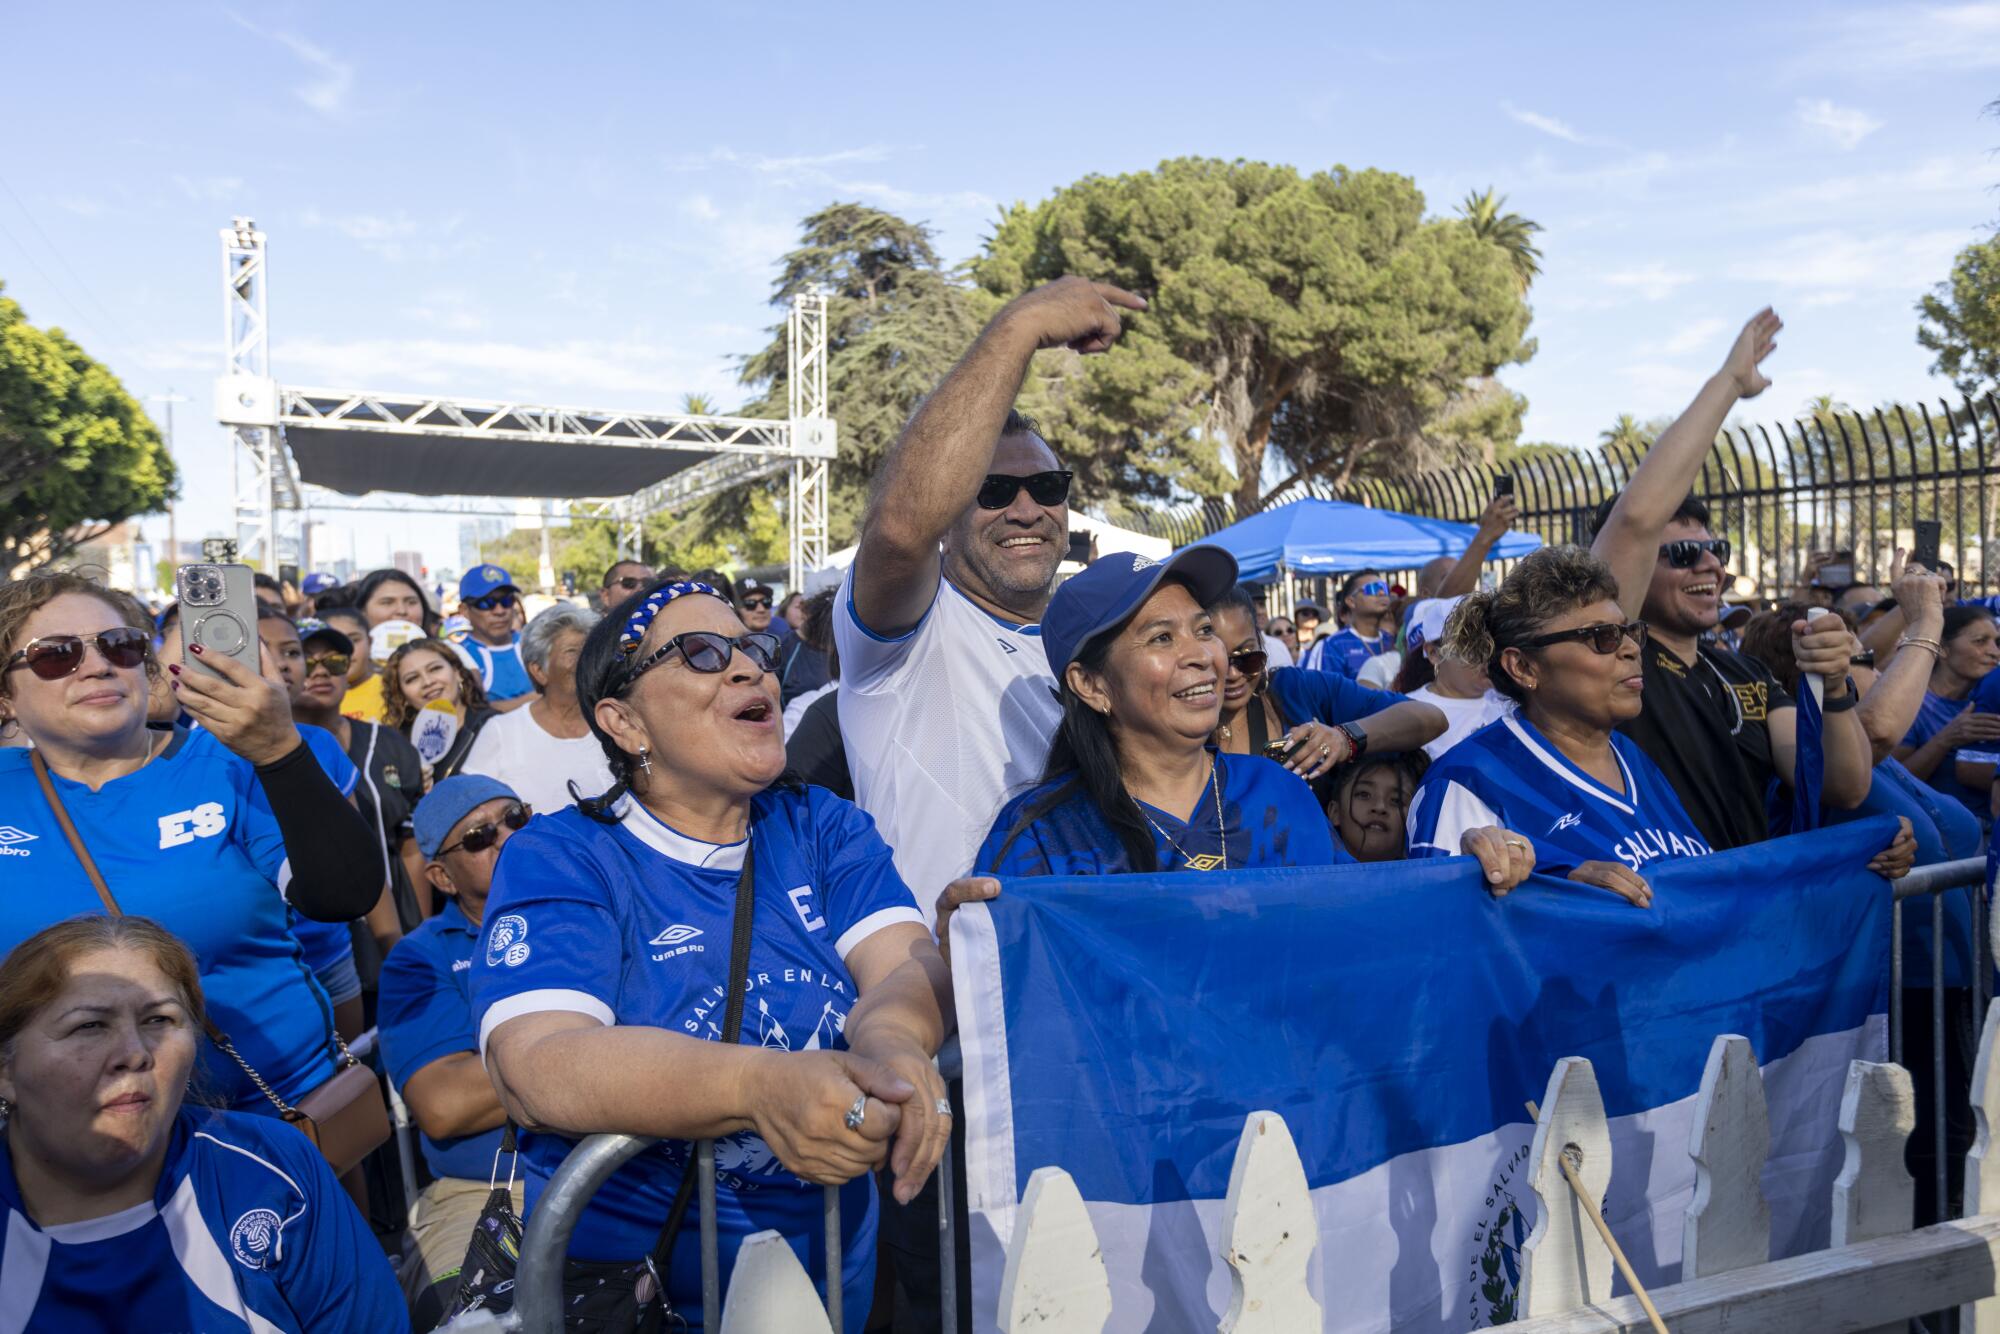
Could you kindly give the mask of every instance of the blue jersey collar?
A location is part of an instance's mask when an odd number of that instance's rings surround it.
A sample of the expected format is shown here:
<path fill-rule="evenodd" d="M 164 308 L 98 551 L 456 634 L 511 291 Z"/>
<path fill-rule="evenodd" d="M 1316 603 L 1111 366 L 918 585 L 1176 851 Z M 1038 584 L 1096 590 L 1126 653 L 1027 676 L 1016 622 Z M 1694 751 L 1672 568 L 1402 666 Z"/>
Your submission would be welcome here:
<path fill-rule="evenodd" d="M 724 845 L 709 843 L 684 834 L 661 821 L 628 793 L 613 809 L 625 830 L 648 847 L 670 859 L 698 869 L 741 871 L 748 839 Z"/>

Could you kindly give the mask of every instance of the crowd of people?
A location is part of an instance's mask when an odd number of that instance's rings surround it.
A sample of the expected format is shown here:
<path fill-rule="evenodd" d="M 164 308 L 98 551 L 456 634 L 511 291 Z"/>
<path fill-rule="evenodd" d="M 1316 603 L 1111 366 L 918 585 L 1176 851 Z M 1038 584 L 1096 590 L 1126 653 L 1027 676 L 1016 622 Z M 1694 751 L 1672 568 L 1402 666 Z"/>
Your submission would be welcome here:
<path fill-rule="evenodd" d="M 2000 647 L 1991 606 L 1955 600 L 1951 573 L 1900 559 L 1880 585 L 1810 586 L 1779 607 L 1727 619 L 1731 550 L 1690 488 L 1726 413 L 1760 391 L 1780 323 L 1762 311 L 1596 522 L 1589 546 L 1543 546 L 1493 582 L 1485 560 L 1518 511 L 1496 495 L 1467 547 L 1413 572 L 1351 571 L 1325 608 L 1243 585 L 1227 551 L 1199 543 L 1162 560 L 1107 554 L 1065 580 L 1072 471 L 1014 400 L 1037 350 L 1106 351 L 1144 301 L 1112 286 L 1066 277 L 1004 306 L 917 411 L 882 465 L 853 562 L 837 589 L 785 597 L 753 578 L 619 561 L 584 603 L 561 601 L 532 617 L 509 571 L 487 563 L 465 573 L 451 616 L 401 571 L 259 586 L 258 670 L 181 643 L 178 621 L 75 573 L 38 573 L 0 587 L 0 780 L 13 889 L 0 908 L 0 1190 L 12 1215 L 0 1247 L 0 1302 L 27 1329 L 145 1327 L 322 1330 L 432 1328 L 452 1312 L 507 1301 L 511 1238 L 579 1137 L 610 1131 L 655 1139 L 592 1196 L 573 1233 L 565 1282 L 577 1329 L 639 1329 L 668 1309 L 690 1329 L 702 1323 L 694 1144 L 712 1140 L 723 1274 L 748 1236 L 775 1228 L 823 1275 L 822 1185 L 840 1187 L 845 1327 L 940 1329 L 936 1166 L 964 1123 L 933 1058 L 956 1026 L 948 962 L 954 913 L 1022 876 L 1227 872 L 1467 856 L 1494 897 L 1533 876 L 1650 910 L 1649 868 L 1873 813 L 1900 819 L 1869 865 L 1885 878 L 1982 847 L 2000 741 Z M 415 1198 L 401 1192 L 380 1089 L 352 1048 L 374 1033 L 382 1076 L 418 1132 Z M 1945 950 L 1962 996 L 1974 965 L 1968 923 L 1954 919 Z"/>

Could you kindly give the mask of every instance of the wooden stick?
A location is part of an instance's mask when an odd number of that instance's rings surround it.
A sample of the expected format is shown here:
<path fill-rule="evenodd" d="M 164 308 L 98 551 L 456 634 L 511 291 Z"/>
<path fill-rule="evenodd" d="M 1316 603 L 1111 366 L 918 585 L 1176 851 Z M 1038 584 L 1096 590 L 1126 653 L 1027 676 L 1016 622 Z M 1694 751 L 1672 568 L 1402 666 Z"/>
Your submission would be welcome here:
<path fill-rule="evenodd" d="M 1558 1146 L 1558 1160 L 1566 1180 L 1613 1256 L 1614 1262 L 1647 1316 L 1656 1334 L 1668 1334 L 1667 1328 L 1657 1309 L 1602 1215 L 1597 1202 L 1592 1198 L 1567 1155 Z M 1529 1100 L 1525 1105 L 1533 1121 L 1539 1122 L 1539 1112 L 1535 1101 Z"/>

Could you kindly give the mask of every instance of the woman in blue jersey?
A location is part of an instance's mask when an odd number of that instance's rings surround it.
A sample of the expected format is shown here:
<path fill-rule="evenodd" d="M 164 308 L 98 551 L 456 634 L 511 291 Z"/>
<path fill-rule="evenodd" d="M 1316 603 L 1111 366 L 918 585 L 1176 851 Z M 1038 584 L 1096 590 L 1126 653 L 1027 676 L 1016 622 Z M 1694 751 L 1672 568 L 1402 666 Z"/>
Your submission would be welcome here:
<path fill-rule="evenodd" d="M 2000 736 L 2000 716 L 1975 712 L 1969 697 L 1982 680 L 2000 664 L 2000 636 L 1992 611 L 1983 606 L 1959 604 L 1944 612 L 1942 632 L 1935 641 L 1913 635 L 1904 641 L 1908 648 L 1926 648 L 1933 656 L 1929 684 L 1916 717 L 1893 754 L 1912 774 L 1964 805 L 1978 817 L 1988 816 L 1989 794 L 1964 787 L 1956 776 L 1954 754 L 1960 747 L 1991 743 Z"/>
<path fill-rule="evenodd" d="M 1125 553 L 1103 557 L 1059 587 L 1042 620 L 1042 641 L 1059 684 L 1063 715 L 1041 782 L 1004 805 L 973 863 L 977 875 L 1067 875 L 1329 864 L 1350 859 L 1333 844 L 1323 813 L 1309 790 L 1265 757 L 1219 752 L 1209 744 L 1217 723 L 1226 656 L 1208 607 L 1236 581 L 1236 561 L 1222 548 L 1196 545 L 1162 563 Z"/>
<path fill-rule="evenodd" d="M 100 586 L 74 574 L 45 574 L 0 586 L 0 719 L 34 746 L 0 750 L 0 809 L 12 833 L 0 866 L 0 949 L 10 949 L 42 927 L 81 913 L 104 911 L 101 897 L 74 852 L 47 793 L 52 789 L 122 910 L 157 919 L 189 944 L 200 964 L 212 1013 L 244 1059 L 285 1099 L 295 1101 L 334 1075 L 336 1058 L 330 1005 L 287 928 L 287 906 L 316 921 L 347 921 L 366 913 L 383 891 L 379 860 L 364 855 L 370 832 L 306 745 L 292 720 L 285 690 L 225 657 L 214 662 L 220 678 L 168 665 L 172 688 L 199 728 L 157 732 L 146 727 L 149 677 L 161 669 L 150 653 L 151 632 Z M 232 1107 L 275 1113 L 274 1108 L 230 1058 L 211 1050 L 204 1054 L 205 1086 Z"/>
<path fill-rule="evenodd" d="M 1626 622 L 1618 607 L 1616 583 L 1608 565 L 1581 547 L 1544 547 L 1520 561 L 1497 592 L 1470 594 L 1451 615 L 1446 628 L 1446 649 L 1462 662 L 1484 662 L 1492 685 L 1521 707 L 1459 742 L 1429 769 L 1409 810 L 1411 857 L 1456 855 L 1466 830 L 1496 825 L 1533 841 L 1533 856 L 1519 878 L 1532 868 L 1610 890 L 1638 906 L 1649 905 L 1652 894 L 1640 871 L 1653 860 L 1705 854 L 1710 851 L 1658 767 L 1615 727 L 1640 713 L 1643 688 L 1639 652 L 1647 630 L 1643 622 Z M 1513 889 L 1518 880 L 1489 883 L 1496 894 Z"/>
<path fill-rule="evenodd" d="M 141 1330 L 308 1334 L 410 1329 L 394 1273 L 367 1225 L 318 1152 L 300 1132 L 274 1119 L 185 1104 L 205 1014 L 196 965 L 187 948 L 157 924 L 142 917 L 83 916 L 38 931 L 0 961 L 0 1202 L 8 1215 L 0 1232 L 0 1306 L 7 1329 L 27 1334 Z"/>
<path fill-rule="evenodd" d="M 860 1330 L 872 1300 L 877 1206 L 872 1170 L 887 1161 L 898 1200 L 915 1196 L 949 1137 L 949 1104 L 931 1057 L 950 1028 L 949 980 L 917 905 L 868 815 L 828 792 L 785 784 L 774 636 L 750 633 L 717 588 L 675 581 L 638 594 L 592 629 L 578 662 L 578 697 L 618 781 L 609 794 L 528 822 L 499 856 L 470 980 L 480 1047 L 505 1106 L 525 1127 L 528 1212 L 577 1136 L 609 1130 L 662 1140 L 614 1174 L 585 1207 L 569 1247 L 571 1263 L 629 1265 L 652 1253 L 677 1191 L 691 1178 L 692 1140 L 716 1139 L 717 1229 L 725 1281 L 744 1238 L 769 1228 L 786 1236 L 810 1274 L 824 1274 L 821 1185 L 842 1185 L 845 1327 Z M 701 1321 L 698 1208 L 692 1208 L 663 1278 L 674 1310 L 693 1326 Z M 749 962 L 739 1045 L 721 1044 L 730 987 L 732 926 L 739 903 L 750 904 Z"/>
<path fill-rule="evenodd" d="M 1273 741 L 1287 743 L 1278 762 L 1311 783 L 1324 777 L 1361 747 L 1377 752 L 1417 750 L 1443 732 L 1447 722 L 1440 708 L 1361 685 L 1342 672 L 1270 666 L 1255 624 L 1255 603 L 1241 585 L 1231 585 L 1208 607 L 1215 631 L 1227 654 L 1215 744 L 1223 754 L 1265 754 Z"/>

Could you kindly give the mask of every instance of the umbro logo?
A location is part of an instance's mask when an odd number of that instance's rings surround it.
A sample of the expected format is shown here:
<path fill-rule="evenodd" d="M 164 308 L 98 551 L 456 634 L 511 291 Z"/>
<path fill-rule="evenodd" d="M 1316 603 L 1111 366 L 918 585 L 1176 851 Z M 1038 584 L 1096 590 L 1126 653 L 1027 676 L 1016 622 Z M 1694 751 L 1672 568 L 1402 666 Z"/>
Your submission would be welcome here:
<path fill-rule="evenodd" d="M 1580 827 L 1582 822 L 1579 813 L 1566 813 L 1560 817 L 1550 828 L 1548 832 L 1550 835 L 1565 829 Z"/>
<path fill-rule="evenodd" d="M 666 947 L 676 946 L 703 934 L 701 929 L 682 924 L 676 924 L 659 933 L 648 942 L 652 945 Z"/>
<path fill-rule="evenodd" d="M 0 826 L 0 855 L 24 857 L 32 855 L 30 850 L 15 845 L 35 840 L 39 836 L 13 826 Z"/>

